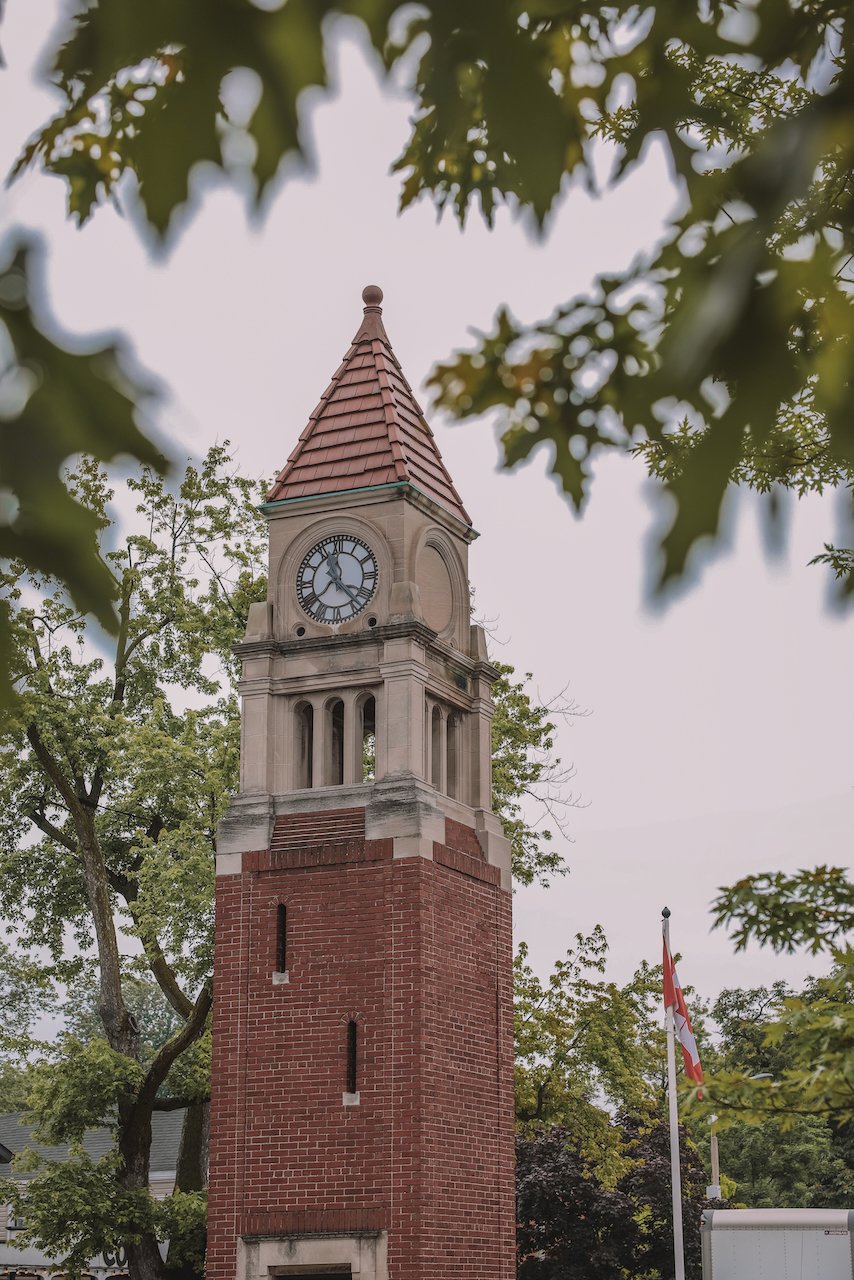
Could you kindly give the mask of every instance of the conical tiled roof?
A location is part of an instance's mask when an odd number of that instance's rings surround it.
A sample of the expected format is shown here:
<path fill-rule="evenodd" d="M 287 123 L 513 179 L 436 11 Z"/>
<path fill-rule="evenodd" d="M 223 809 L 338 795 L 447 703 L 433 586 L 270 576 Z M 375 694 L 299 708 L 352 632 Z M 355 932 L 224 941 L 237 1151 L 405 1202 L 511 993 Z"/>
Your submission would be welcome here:
<path fill-rule="evenodd" d="M 408 483 L 470 526 L 471 522 L 443 462 L 434 437 L 393 352 L 381 318 L 382 291 L 374 285 L 363 290 L 364 319 L 350 347 L 269 494 L 268 502 L 308 497 L 401 482 Z"/>

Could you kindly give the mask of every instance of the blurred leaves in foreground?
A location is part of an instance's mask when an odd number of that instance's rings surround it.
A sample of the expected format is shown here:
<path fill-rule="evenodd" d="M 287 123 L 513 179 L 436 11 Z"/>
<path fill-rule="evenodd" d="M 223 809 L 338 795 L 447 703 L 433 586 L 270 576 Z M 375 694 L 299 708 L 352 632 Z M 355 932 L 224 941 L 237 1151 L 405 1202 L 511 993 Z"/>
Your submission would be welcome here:
<path fill-rule="evenodd" d="M 103 526 L 96 512 L 72 495 L 62 479 L 63 464 L 81 452 L 105 462 L 125 453 L 163 473 L 166 461 L 135 424 L 136 409 L 151 394 L 123 370 L 121 350 L 115 344 L 74 352 L 55 342 L 43 329 L 36 304 L 41 252 L 32 242 L 20 241 L 8 246 L 0 265 L 0 559 L 26 565 L 34 574 L 63 582 L 78 610 L 92 614 L 113 635 L 119 625 L 114 603 L 118 594 L 116 579 L 98 553 L 95 539 Z M 9 614 L 6 600 L 0 600 L 0 705 L 8 703 L 13 693 L 9 678 Z"/>
<path fill-rule="evenodd" d="M 244 0 L 98 0 L 77 8 L 65 43 L 54 52 L 50 74 L 62 96 L 61 108 L 23 150 L 16 171 L 36 162 L 67 180 L 70 212 L 81 221 L 135 182 L 144 220 L 162 238 L 190 198 L 193 168 L 199 161 L 218 166 L 259 201 L 285 158 L 304 154 L 305 90 L 326 84 L 324 23 L 336 14 L 360 18 L 385 68 L 408 88 L 413 108 L 411 135 L 394 166 L 402 175 L 402 208 L 423 195 L 463 220 L 474 205 L 490 224 L 503 203 L 541 227 L 571 180 L 595 191 L 610 156 L 609 186 L 640 164 L 653 139 L 667 150 L 680 198 L 661 240 L 620 275 L 599 275 L 587 295 L 558 303 L 551 317 L 528 326 L 503 309 L 490 333 L 433 371 L 438 404 L 461 419 L 496 409 L 503 424 L 504 464 L 515 468 L 543 444 L 553 452 L 552 468 L 576 510 L 586 499 L 593 460 L 606 450 L 639 450 L 669 496 L 674 516 L 660 544 L 658 585 L 681 574 L 697 541 L 717 534 L 723 496 L 731 482 L 783 485 L 799 493 L 828 485 L 850 488 L 854 461 L 851 265 L 854 254 L 854 79 L 850 53 L 850 7 L 835 0 L 703 0 L 594 4 L 579 0 L 436 0 L 415 6 L 388 0 L 289 0 L 277 7 Z M 850 551 L 829 546 L 817 559 L 830 565 L 847 591 L 852 581 Z"/>

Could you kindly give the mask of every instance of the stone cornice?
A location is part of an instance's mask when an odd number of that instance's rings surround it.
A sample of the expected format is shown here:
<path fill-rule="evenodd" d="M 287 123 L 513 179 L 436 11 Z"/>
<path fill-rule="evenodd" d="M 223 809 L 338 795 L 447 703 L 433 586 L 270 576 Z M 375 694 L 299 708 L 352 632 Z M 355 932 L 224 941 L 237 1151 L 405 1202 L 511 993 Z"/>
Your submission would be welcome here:
<path fill-rule="evenodd" d="M 437 633 L 418 619 L 408 619 L 398 622 L 393 622 L 364 631 L 315 636 L 283 641 L 268 638 L 238 642 L 233 648 L 234 655 L 242 659 L 256 657 L 295 656 L 316 653 L 342 653 L 349 649 L 358 650 L 370 646 L 380 646 L 384 641 L 411 638 L 423 645 L 428 652 L 468 679 L 480 677 L 491 683 L 499 677 L 495 665 L 481 659 L 474 659 L 437 639 Z"/>

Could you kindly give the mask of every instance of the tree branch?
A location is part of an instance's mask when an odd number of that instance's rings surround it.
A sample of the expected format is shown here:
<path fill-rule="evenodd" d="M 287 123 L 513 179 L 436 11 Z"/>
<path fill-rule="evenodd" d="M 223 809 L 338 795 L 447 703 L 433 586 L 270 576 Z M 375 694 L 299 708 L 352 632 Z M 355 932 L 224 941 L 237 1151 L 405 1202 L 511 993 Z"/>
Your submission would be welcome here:
<path fill-rule="evenodd" d="M 186 1109 L 195 1104 L 207 1100 L 209 1094 L 204 1097 L 181 1097 L 155 1098 L 153 1105 L 153 1111 L 162 1112 L 171 1112 L 177 1110 Z"/>
<path fill-rule="evenodd" d="M 93 822 L 93 814 L 65 777 L 63 771 L 42 739 L 37 726 L 32 722 L 26 729 L 26 736 L 44 772 L 54 784 L 68 807 L 76 831 L 85 887 L 97 939 L 100 965 L 100 992 L 99 1011 L 111 1048 L 135 1058 L 138 1047 L 138 1029 L 124 1003 L 121 980 L 121 965 L 109 891 L 108 874 Z"/>
<path fill-rule="evenodd" d="M 76 856 L 79 852 L 77 842 L 67 835 L 48 818 L 42 805 L 41 809 L 34 807 L 28 811 L 28 815 L 34 824 L 47 836 Z"/>
<path fill-rule="evenodd" d="M 189 1017 L 193 1009 L 193 1003 L 180 987 L 175 974 L 168 962 L 154 930 L 141 923 L 138 908 L 138 886 L 136 880 L 120 872 L 108 870 L 108 875 L 111 886 L 124 900 L 135 926 L 149 964 L 150 970 L 167 1000 L 182 1018 Z M 160 815 L 155 815 L 146 833 L 156 840 L 163 825 Z"/>
<path fill-rule="evenodd" d="M 128 631 L 130 623 L 130 589 L 127 575 L 123 575 L 123 587 L 119 609 L 119 629 L 116 642 L 115 672 L 112 696 L 108 712 L 108 717 L 113 718 L 124 701 L 126 681 Z M 104 785 L 104 771 L 102 765 L 97 764 L 88 793 L 88 802 L 94 810 L 98 806 Z"/>
<path fill-rule="evenodd" d="M 148 1070 L 140 1095 L 140 1102 L 147 1095 L 153 1099 L 176 1059 L 201 1035 L 213 1002 L 212 993 L 212 980 L 208 978 L 200 991 L 190 1014 L 183 1026 L 168 1040 L 161 1047 Z"/>

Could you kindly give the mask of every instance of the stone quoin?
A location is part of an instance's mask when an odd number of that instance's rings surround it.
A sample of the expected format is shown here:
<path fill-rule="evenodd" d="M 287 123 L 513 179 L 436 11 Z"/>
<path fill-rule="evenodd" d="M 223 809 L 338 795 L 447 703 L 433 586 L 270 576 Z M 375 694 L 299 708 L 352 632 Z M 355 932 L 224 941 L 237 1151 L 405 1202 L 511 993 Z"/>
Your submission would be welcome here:
<path fill-rule="evenodd" d="M 242 645 L 241 787 L 221 825 L 218 839 L 208 1261 L 208 1280 L 264 1280 L 271 1275 L 370 1280 L 511 1280 L 515 1271 L 510 847 L 491 808 L 491 686 L 495 678 L 482 629 L 470 623 L 468 548 L 476 534 L 384 331 L 379 287 L 368 286 L 362 325 L 264 504 L 270 529 L 269 601 L 252 606 Z"/>

